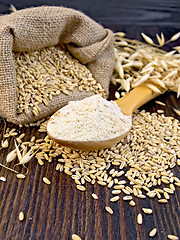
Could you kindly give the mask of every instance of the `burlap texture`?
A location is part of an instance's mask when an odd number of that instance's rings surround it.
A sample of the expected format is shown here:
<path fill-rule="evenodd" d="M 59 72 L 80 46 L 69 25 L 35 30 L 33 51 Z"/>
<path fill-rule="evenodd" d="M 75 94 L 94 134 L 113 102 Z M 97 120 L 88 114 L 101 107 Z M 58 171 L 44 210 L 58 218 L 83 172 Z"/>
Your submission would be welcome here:
<path fill-rule="evenodd" d="M 82 13 L 72 9 L 61 7 L 47 7 L 46 6 L 21 10 L 7 15 L 0 16 L 0 116 L 5 118 L 9 121 L 16 123 L 26 123 L 35 121 L 51 114 L 72 100 L 82 99 L 95 93 L 91 92 L 88 93 L 84 91 L 80 92 L 75 88 L 70 96 L 68 96 L 63 94 L 63 93 L 53 98 L 47 107 L 42 104 L 39 105 L 41 111 L 37 118 L 32 113 L 30 108 L 29 114 L 21 114 L 17 115 L 16 110 L 17 106 L 16 87 L 16 76 L 15 65 L 13 61 L 13 57 L 12 52 L 21 52 L 37 50 L 41 48 L 56 45 L 60 43 L 66 44 L 67 47 L 71 54 L 90 69 L 94 77 L 104 88 L 108 95 L 109 82 L 112 74 L 114 64 L 113 35 L 109 29 L 106 29 Z"/>

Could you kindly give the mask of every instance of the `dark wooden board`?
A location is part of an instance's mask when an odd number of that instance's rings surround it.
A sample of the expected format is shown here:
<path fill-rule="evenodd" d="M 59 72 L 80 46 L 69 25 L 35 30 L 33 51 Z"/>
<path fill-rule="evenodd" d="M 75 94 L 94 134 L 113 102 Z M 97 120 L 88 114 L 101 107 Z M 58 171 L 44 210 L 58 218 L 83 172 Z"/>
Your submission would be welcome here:
<path fill-rule="evenodd" d="M 174 234 L 180 237 L 180 190 L 177 188 L 174 194 L 166 205 L 157 204 L 157 200 L 148 198 L 143 200 L 135 198 L 136 203 L 136 207 L 132 208 L 127 203 L 123 201 L 121 196 L 119 201 L 111 205 L 114 211 L 112 216 L 108 214 L 104 211 L 104 207 L 108 204 L 111 194 L 108 188 L 97 185 L 86 184 L 87 189 L 84 193 L 77 190 L 71 177 L 63 173 L 59 173 L 55 169 L 57 162 L 47 163 L 42 166 L 38 165 L 34 159 L 28 164 L 29 172 L 27 176 L 24 180 L 16 178 L 15 174 L 1 167 L 0 168 L 0 175 L 7 178 L 6 182 L 0 182 L 0 240 L 39 239 L 45 240 L 54 239 L 70 240 L 73 233 L 77 234 L 84 240 L 144 240 L 149 239 L 148 234 L 152 228 L 157 227 L 158 233 L 154 239 L 162 240 L 167 239 L 167 234 Z M 179 12 L 180 10 L 179 1 L 110 1 L 106 1 L 103 8 L 103 1 L 81 2 L 83 1 L 51 1 L 25 1 L 21 3 L 17 1 L 0 1 L 1 13 L 8 13 L 8 5 L 12 3 L 19 8 L 42 4 L 55 5 L 63 5 L 76 8 L 81 10 L 99 22 L 115 31 L 125 31 L 129 38 L 141 39 L 140 33 L 144 32 L 152 36 L 163 31 L 167 38 L 179 30 L 180 24 Z M 173 107 L 180 109 L 180 101 L 176 99 L 176 93 L 168 92 L 156 99 L 166 103 L 166 107 L 157 105 L 153 100 L 141 108 L 153 112 L 159 109 L 164 109 L 166 115 L 175 117 L 179 119 L 177 114 L 174 114 Z M 153 215 L 145 216 L 142 226 L 136 224 L 136 217 L 142 207 L 149 207 L 153 209 Z M 36 128 L 22 128 L 21 131 L 26 133 L 26 139 L 29 139 L 34 133 L 37 138 L 43 136 L 43 134 L 38 133 Z M 8 149 L 0 150 L 0 162 L 4 164 L 7 153 L 12 149 L 13 142 L 12 140 Z M 25 215 L 25 220 L 19 223 L 18 215 L 21 210 Z M 44 176 L 51 180 L 52 184 L 48 185 L 44 184 L 42 180 Z M 93 200 L 90 194 L 95 191 L 99 196 L 98 201 Z M 4 124 L 2 120 L 0 123 L 0 139 L 2 139 Z M 176 166 L 173 170 L 174 174 L 180 177 L 180 169 Z M 110 86 L 110 98 L 112 99 L 116 87 Z M 167 47 L 168 51 L 175 44 L 179 44 L 178 41 Z M 8 123 L 8 126 L 13 127 L 13 124 Z"/>
<path fill-rule="evenodd" d="M 167 233 L 172 233 L 180 236 L 180 223 L 179 219 L 180 213 L 180 191 L 178 188 L 175 193 L 171 198 L 167 205 L 161 205 L 154 199 L 148 199 L 142 200 L 135 198 L 136 207 L 132 208 L 120 196 L 120 202 L 111 204 L 114 211 L 112 216 L 108 214 L 104 211 L 104 207 L 109 204 L 109 199 L 111 194 L 108 188 L 97 185 L 86 184 L 87 189 L 84 193 L 76 189 L 75 184 L 69 175 L 55 171 L 57 161 L 41 166 L 37 164 L 36 160 L 33 160 L 28 164 L 29 172 L 25 180 L 17 179 L 15 174 L 2 168 L 0 170 L 0 175 L 7 178 L 6 183 L 0 182 L 0 239 L 71 239 L 71 234 L 76 233 L 85 240 L 94 239 L 123 239 L 121 240 L 149 239 L 148 234 L 151 229 L 156 226 L 158 230 L 158 235 L 153 239 L 166 239 Z M 180 102 L 176 100 L 175 94 L 171 93 L 167 93 L 157 99 L 166 102 L 167 106 L 165 109 L 166 114 L 177 117 L 173 112 L 171 106 L 180 107 Z M 153 209 L 153 215 L 144 217 L 143 225 L 141 226 L 136 223 L 136 217 L 142 207 L 149 207 Z M 26 139 L 29 139 L 31 135 L 40 136 L 36 129 L 31 127 L 21 129 L 21 131 L 26 133 Z M 142 108 L 152 112 L 163 107 L 156 106 L 154 100 L 142 107 Z M 5 157 L 13 145 L 13 141 L 11 141 L 9 148 L 5 150 L 1 151 L 1 163 L 5 163 Z M 21 210 L 25 213 L 25 220 L 19 223 L 18 215 Z M 45 185 L 41 179 L 45 176 L 52 181 L 51 185 Z M 95 191 L 99 197 L 98 201 L 93 200 L 91 195 Z M 176 176 L 180 176 L 180 170 L 176 166 L 173 170 Z M 1 134 L 4 126 L 3 122 L 1 122 Z M 7 126 L 14 127 L 10 122 Z"/>

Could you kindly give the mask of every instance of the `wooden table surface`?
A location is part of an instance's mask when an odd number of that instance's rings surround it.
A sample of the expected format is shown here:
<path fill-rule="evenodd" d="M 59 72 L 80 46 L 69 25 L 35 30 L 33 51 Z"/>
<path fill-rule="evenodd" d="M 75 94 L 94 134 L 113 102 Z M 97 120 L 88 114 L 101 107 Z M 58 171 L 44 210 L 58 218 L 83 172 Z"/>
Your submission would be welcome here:
<path fill-rule="evenodd" d="M 7 180 L 4 182 L 0 181 L 0 240 L 38 239 L 42 240 L 55 239 L 70 240 L 73 233 L 77 234 L 84 240 L 144 240 L 149 239 L 148 234 L 151 229 L 156 227 L 158 231 L 157 235 L 152 239 L 167 240 L 167 234 L 174 234 L 180 237 L 180 189 L 177 187 L 175 193 L 166 205 L 161 205 L 154 199 L 139 199 L 135 198 L 136 205 L 134 208 L 120 198 L 118 202 L 113 204 L 114 214 L 110 215 L 105 212 L 104 208 L 109 202 L 111 192 L 108 188 L 95 184 L 96 185 L 86 184 L 87 189 L 84 193 L 76 189 L 75 184 L 71 177 L 65 174 L 55 170 L 57 160 L 40 166 L 33 158 L 28 165 L 29 172 L 25 179 L 17 179 L 15 174 L 1 167 L 0 168 L 0 176 L 4 176 Z M 157 33 L 163 32 L 168 37 L 180 30 L 180 16 L 178 19 L 180 8 L 178 1 L 147 1 L 146 4 L 140 1 L 121 1 L 105 1 L 105 9 L 100 9 L 100 4 L 92 0 L 92 6 L 88 3 L 77 1 L 58 1 L 51 1 L 52 5 L 61 5 L 69 6 L 81 10 L 105 26 L 110 28 L 114 31 L 125 31 L 129 38 L 141 39 L 140 33 L 144 32 L 152 37 Z M 165 114 L 180 119 L 178 115 L 172 110 L 172 106 L 180 110 L 180 100 L 177 99 L 175 93 L 169 92 L 164 94 L 156 99 L 166 103 Z M 7 126 L 16 127 L 18 131 L 26 133 L 25 140 L 34 135 L 38 138 L 45 136 L 34 127 L 25 128 L 27 127 L 20 128 L 8 122 Z M 19 8 L 30 6 L 30 1 L 24 1 L 23 4 L 18 1 L 1 1 L 0 5 L 2 14 L 8 12 L 8 4 L 13 4 Z M 136 216 L 142 207 L 151 207 L 154 214 L 145 216 L 142 226 L 136 223 Z M 12 149 L 13 143 L 13 139 L 7 149 L 0 150 L 0 163 L 5 163 L 6 154 Z M 154 100 L 141 108 L 152 112 L 156 111 L 159 107 Z M 51 5 L 49 1 L 32 1 L 31 6 L 44 4 Z M 4 124 L 2 118 L 0 121 L 0 139 L 2 139 Z M 180 177 L 180 167 L 174 167 L 173 172 L 176 176 Z M 52 184 L 48 185 L 44 184 L 42 180 L 44 176 L 51 180 Z M 24 214 L 25 218 L 21 223 L 18 219 L 18 215 L 21 210 Z M 95 191 L 99 197 L 98 201 L 93 200 L 91 194 Z M 115 87 L 110 86 L 110 98 L 113 99 Z M 180 45 L 178 41 L 166 47 L 168 51 L 173 45 Z"/>

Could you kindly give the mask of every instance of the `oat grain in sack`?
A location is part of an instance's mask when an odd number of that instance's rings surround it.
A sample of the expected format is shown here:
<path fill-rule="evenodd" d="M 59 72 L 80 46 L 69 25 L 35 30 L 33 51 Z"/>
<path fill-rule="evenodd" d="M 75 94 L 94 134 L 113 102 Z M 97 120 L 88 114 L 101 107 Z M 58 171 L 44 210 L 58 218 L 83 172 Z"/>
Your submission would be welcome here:
<path fill-rule="evenodd" d="M 79 64 L 85 65 L 92 75 L 99 89 L 105 91 L 108 97 L 108 91 L 110 79 L 112 74 L 114 65 L 113 34 L 109 29 L 106 29 L 82 13 L 72 9 L 61 7 L 43 7 L 45 6 L 21 10 L 7 15 L 0 16 L 0 117 L 4 117 L 9 121 L 20 124 L 32 122 L 52 114 L 71 100 L 79 100 L 99 92 L 90 88 L 86 92 L 86 88 L 80 89 L 76 86 L 69 93 L 57 90 L 58 94 L 52 95 L 46 102 L 46 99 L 40 100 L 36 110 L 33 114 L 34 104 L 34 100 L 39 98 L 36 96 L 37 90 L 33 90 L 33 101 L 26 109 L 26 111 L 17 111 L 18 107 L 19 88 L 17 88 L 17 75 L 18 77 L 16 58 L 19 55 L 36 54 L 33 52 L 45 51 L 41 49 L 47 49 L 63 45 L 70 54 L 69 56 L 77 60 Z M 26 66 L 27 70 L 31 72 L 30 67 Z M 20 86 L 24 89 L 28 85 Z M 51 57 L 46 53 L 46 58 Z M 27 97 L 22 94 L 22 98 Z M 53 64 L 50 58 L 49 62 Z"/>

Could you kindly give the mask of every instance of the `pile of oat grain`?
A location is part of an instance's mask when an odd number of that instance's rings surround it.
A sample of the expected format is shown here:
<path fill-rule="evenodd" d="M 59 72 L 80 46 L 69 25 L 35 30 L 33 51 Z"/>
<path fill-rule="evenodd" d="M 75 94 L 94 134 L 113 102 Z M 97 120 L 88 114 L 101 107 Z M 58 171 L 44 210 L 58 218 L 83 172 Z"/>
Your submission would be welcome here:
<path fill-rule="evenodd" d="M 134 113 L 132 128 L 127 138 L 123 141 L 112 147 L 104 150 L 88 152 L 73 150 L 65 147 L 61 147 L 47 136 L 43 140 L 38 139 L 34 148 L 37 149 L 39 146 L 41 151 L 36 154 L 36 158 L 40 161 L 48 160 L 50 162 L 55 158 L 58 162 L 56 168 L 57 170 L 62 171 L 69 175 L 75 180 L 78 189 L 85 190 L 85 183 L 88 182 L 92 184 L 98 183 L 99 184 L 117 190 L 117 194 L 123 193 L 130 196 L 135 197 L 144 198 L 148 197 L 152 198 L 157 197 L 160 203 L 166 203 L 175 190 L 175 186 L 180 186 L 180 180 L 173 174 L 172 170 L 176 165 L 180 165 L 180 151 L 179 147 L 180 143 L 180 122 L 172 117 L 167 117 L 162 114 L 154 113 L 150 114 L 149 112 L 142 111 Z M 46 132 L 46 126 L 47 122 L 41 124 L 39 132 Z"/>
<path fill-rule="evenodd" d="M 52 97 L 63 93 L 63 94 L 70 95 L 74 88 L 76 88 L 80 91 L 84 90 L 88 92 L 92 91 L 97 94 L 101 94 L 105 98 L 105 92 L 101 85 L 93 78 L 91 73 L 87 67 L 79 62 L 77 59 L 73 58 L 63 45 L 58 45 L 56 46 L 43 48 L 43 49 L 32 52 L 26 53 L 14 53 L 15 66 L 16 70 L 17 92 L 17 113 L 19 114 L 23 112 L 28 113 L 29 108 L 33 108 L 32 112 L 36 117 L 40 111 L 39 104 L 42 103 L 48 106 L 48 102 L 52 100 Z"/>

